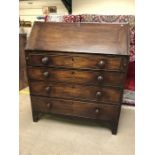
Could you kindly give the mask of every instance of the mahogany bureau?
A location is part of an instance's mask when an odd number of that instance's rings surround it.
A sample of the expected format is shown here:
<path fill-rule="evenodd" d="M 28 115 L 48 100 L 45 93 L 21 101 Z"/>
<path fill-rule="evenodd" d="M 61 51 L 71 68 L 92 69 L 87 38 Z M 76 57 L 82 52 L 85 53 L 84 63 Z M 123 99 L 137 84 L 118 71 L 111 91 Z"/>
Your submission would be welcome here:
<path fill-rule="evenodd" d="M 124 84 L 126 76 L 129 57 L 128 51 L 129 49 L 129 28 L 128 24 L 108 24 L 74 23 L 69 24 L 67 23 L 51 23 L 35 22 L 32 29 L 25 51 L 26 62 L 27 66 L 27 73 L 30 91 L 32 111 L 33 121 L 37 122 L 40 114 L 57 114 L 85 118 L 95 120 L 104 124 L 108 124 L 113 134 L 117 133 L 118 124 L 121 107 Z"/>

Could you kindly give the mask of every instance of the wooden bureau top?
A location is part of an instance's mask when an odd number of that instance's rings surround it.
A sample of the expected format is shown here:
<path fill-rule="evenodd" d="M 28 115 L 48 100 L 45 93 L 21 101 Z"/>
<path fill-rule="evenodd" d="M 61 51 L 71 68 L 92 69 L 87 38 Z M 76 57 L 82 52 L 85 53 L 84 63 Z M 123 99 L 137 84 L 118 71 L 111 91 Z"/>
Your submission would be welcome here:
<path fill-rule="evenodd" d="M 66 52 L 70 52 L 91 53 L 108 54 L 129 55 L 129 28 L 128 24 L 114 24 L 92 23 L 54 23 L 50 22 L 46 23 L 40 22 L 35 22 L 32 29 L 26 48 L 26 50 L 35 50 L 52 51 L 57 52 L 55 51 Z"/>

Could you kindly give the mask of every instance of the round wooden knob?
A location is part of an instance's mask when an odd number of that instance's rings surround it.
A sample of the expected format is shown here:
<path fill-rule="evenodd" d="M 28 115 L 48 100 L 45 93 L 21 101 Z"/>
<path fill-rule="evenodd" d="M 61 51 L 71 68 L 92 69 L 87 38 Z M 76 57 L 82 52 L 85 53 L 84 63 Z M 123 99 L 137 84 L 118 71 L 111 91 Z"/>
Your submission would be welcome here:
<path fill-rule="evenodd" d="M 98 76 L 97 79 L 100 83 L 101 82 L 103 81 L 103 76 Z"/>
<path fill-rule="evenodd" d="M 97 99 L 98 98 L 102 97 L 102 92 L 98 91 L 96 94 Z"/>
<path fill-rule="evenodd" d="M 51 87 L 47 86 L 45 89 L 46 92 L 49 93 L 51 89 Z"/>
<path fill-rule="evenodd" d="M 95 111 L 96 114 L 100 113 L 99 112 L 99 108 L 96 108 Z"/>
<path fill-rule="evenodd" d="M 43 73 L 44 77 L 48 78 L 49 76 L 49 72 L 45 72 Z"/>
<path fill-rule="evenodd" d="M 42 63 L 46 65 L 47 64 L 49 63 L 49 58 L 47 57 L 43 57 L 42 59 Z"/>
<path fill-rule="evenodd" d="M 47 103 L 47 108 L 51 108 L 51 104 L 49 103 Z"/>
<path fill-rule="evenodd" d="M 102 60 L 101 59 L 98 63 L 98 66 L 101 68 L 103 68 L 105 64 L 106 63 Z"/>

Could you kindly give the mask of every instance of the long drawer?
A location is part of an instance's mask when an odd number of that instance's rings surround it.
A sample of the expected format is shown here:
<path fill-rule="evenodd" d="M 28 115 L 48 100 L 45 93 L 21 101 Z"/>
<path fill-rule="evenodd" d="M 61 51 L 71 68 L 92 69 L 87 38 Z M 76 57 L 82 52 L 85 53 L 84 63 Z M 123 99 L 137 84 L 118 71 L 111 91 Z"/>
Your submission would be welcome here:
<path fill-rule="evenodd" d="M 119 106 L 111 105 L 96 104 L 89 102 L 83 102 L 68 100 L 55 99 L 51 98 L 41 97 L 37 97 L 31 96 L 33 110 L 35 111 L 42 112 L 50 113 L 63 114 L 67 115 L 83 117 L 88 118 L 106 120 L 116 120 L 118 116 L 119 112 Z"/>
<path fill-rule="evenodd" d="M 67 98 L 83 100 L 87 100 L 101 102 L 112 102 L 115 104 L 120 104 L 122 90 L 118 88 L 106 87 L 85 86 L 80 85 L 68 84 L 53 83 L 43 82 L 39 82 L 35 81 L 30 83 L 30 90 L 32 95 L 37 95 L 51 97 L 64 98 L 68 99 Z"/>
<path fill-rule="evenodd" d="M 80 84 L 91 85 L 95 85 L 100 86 L 104 85 L 121 86 L 124 84 L 125 74 L 121 72 L 112 72 L 94 71 L 76 70 L 58 69 L 42 67 L 38 68 L 39 67 L 29 67 L 28 70 L 28 75 L 29 79 L 34 80 L 41 80 L 55 82 L 63 82 Z"/>
<path fill-rule="evenodd" d="M 51 55 L 41 54 L 31 54 L 27 56 L 27 61 L 28 65 L 34 66 L 38 66 L 59 67 L 76 68 L 87 69 L 94 69 L 107 70 L 111 70 L 124 71 L 126 68 L 127 64 L 127 60 L 125 57 L 117 56 L 110 56 L 96 55 L 78 54 L 58 54 L 60 55 L 55 54 Z"/>

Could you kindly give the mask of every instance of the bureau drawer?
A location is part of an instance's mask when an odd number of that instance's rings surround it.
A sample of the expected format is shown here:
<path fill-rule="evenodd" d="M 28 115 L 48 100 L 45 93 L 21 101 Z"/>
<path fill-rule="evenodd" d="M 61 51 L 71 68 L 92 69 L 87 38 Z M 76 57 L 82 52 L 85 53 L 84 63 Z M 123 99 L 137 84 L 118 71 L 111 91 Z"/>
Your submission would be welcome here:
<path fill-rule="evenodd" d="M 89 102 L 82 102 L 70 100 L 65 100 L 49 98 L 41 97 L 37 97 L 31 96 L 32 106 L 34 111 L 50 113 L 63 114 L 67 115 L 83 117 L 88 118 L 106 120 L 116 120 L 118 116 L 119 112 L 119 106 L 111 105 L 96 104 Z"/>
<path fill-rule="evenodd" d="M 87 69 L 91 69 L 110 70 L 125 70 L 127 65 L 127 61 L 126 57 L 120 56 L 109 56 L 99 55 L 95 55 L 89 54 L 91 55 L 85 54 L 70 54 L 60 55 L 62 54 L 56 55 L 40 55 L 30 54 L 27 59 L 28 65 L 35 66 L 40 66 L 57 67 L 61 67 L 76 68 Z"/>
<path fill-rule="evenodd" d="M 36 95 L 51 97 L 63 98 L 70 99 L 87 100 L 91 101 L 89 100 L 100 102 L 109 102 L 115 104 L 120 104 L 122 93 L 121 89 L 112 87 L 105 87 L 101 88 L 101 87 L 90 86 L 86 86 L 69 84 L 61 84 L 57 83 L 53 84 L 42 82 L 31 82 L 30 84 L 30 88 L 31 94 Z"/>
<path fill-rule="evenodd" d="M 64 82 L 82 84 L 89 85 L 98 85 L 96 86 L 109 85 L 121 86 L 124 84 L 125 74 L 122 72 L 112 72 L 94 71 L 76 70 L 59 69 L 49 68 L 42 67 L 42 68 L 33 67 L 29 67 L 28 70 L 28 76 L 30 80 L 41 80 L 55 82 Z"/>

